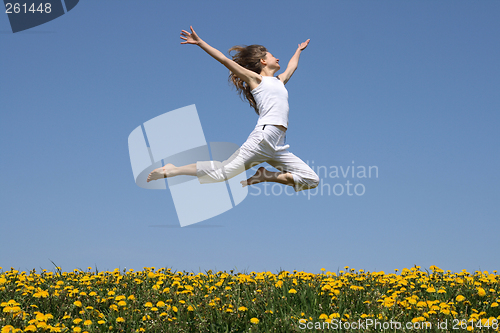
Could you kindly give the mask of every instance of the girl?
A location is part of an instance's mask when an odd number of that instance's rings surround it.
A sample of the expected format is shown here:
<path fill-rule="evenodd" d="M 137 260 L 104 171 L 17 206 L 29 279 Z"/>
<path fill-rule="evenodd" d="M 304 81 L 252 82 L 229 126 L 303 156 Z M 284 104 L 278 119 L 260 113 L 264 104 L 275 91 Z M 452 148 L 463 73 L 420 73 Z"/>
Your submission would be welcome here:
<path fill-rule="evenodd" d="M 279 61 L 261 45 L 251 45 L 246 47 L 238 46 L 233 47 L 229 51 L 236 51 L 231 60 L 222 53 L 209 45 L 198 36 L 191 26 L 191 33 L 182 29 L 180 38 L 184 40 L 181 44 L 190 44 L 197 45 L 230 70 L 229 80 L 236 86 L 239 93 L 244 96 L 259 116 L 257 125 L 243 145 L 225 162 L 205 161 L 178 167 L 168 163 L 164 167 L 153 170 L 149 175 L 147 181 L 182 175 L 198 176 L 200 183 L 208 183 L 224 181 L 261 163 L 266 162 L 280 171 L 274 172 L 261 167 L 254 175 L 241 183 L 242 187 L 263 182 L 275 182 L 294 187 L 295 191 L 315 188 L 319 182 L 319 178 L 313 170 L 299 158 L 287 150 L 290 146 L 284 144 L 285 135 L 288 125 L 288 92 L 284 86 L 297 68 L 300 55 L 309 43 L 309 39 L 299 45 L 294 55 L 289 62 L 286 71 L 274 78 L 274 74 L 280 69 Z"/>

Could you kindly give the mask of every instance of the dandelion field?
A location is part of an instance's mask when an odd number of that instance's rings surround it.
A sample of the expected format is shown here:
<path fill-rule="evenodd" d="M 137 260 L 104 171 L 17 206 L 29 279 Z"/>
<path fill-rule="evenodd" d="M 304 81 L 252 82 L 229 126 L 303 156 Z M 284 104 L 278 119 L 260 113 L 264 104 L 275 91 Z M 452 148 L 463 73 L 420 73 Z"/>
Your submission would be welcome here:
<path fill-rule="evenodd" d="M 102 272 L 77 270 L 63 273 L 58 267 L 54 272 L 40 271 L 21 272 L 14 269 L 4 271 L 0 266 L 0 333 L 15 332 L 255 332 L 310 332 L 314 331 L 401 332 L 488 332 L 499 331 L 500 311 L 500 276 L 495 272 L 466 272 L 452 273 L 433 266 L 426 271 L 417 266 L 393 273 L 367 272 L 348 268 L 335 273 L 323 270 L 320 274 L 293 271 L 240 273 L 208 271 L 204 273 L 175 272 L 170 269 L 149 267 L 139 271 L 110 271 Z"/>

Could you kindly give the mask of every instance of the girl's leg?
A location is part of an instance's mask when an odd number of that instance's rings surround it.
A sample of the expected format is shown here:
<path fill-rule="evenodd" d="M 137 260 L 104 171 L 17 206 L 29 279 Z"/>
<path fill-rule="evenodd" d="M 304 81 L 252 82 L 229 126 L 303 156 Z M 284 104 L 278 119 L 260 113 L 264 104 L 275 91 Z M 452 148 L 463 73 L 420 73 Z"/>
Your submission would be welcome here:
<path fill-rule="evenodd" d="M 221 167 L 221 162 L 213 161 L 207 161 L 195 163 L 179 167 L 177 167 L 170 163 L 161 168 L 157 168 L 150 173 L 146 182 L 169 177 L 173 177 L 181 175 L 198 176 L 200 183 L 207 183 L 223 181 L 250 168 L 249 164 L 259 164 L 266 160 L 258 154 L 259 149 L 259 145 L 263 138 L 260 130 L 254 129 L 247 140 L 240 149 L 236 152 L 226 161 L 222 162 L 223 171 Z"/>
<path fill-rule="evenodd" d="M 242 186 L 257 184 L 261 182 L 273 182 L 293 186 L 295 183 L 292 174 L 288 172 L 270 171 L 261 166 L 254 175 L 245 181 L 241 181 Z M 163 167 L 153 170 L 149 175 L 147 181 L 148 182 L 159 179 L 173 177 L 181 175 L 197 176 L 197 164 L 195 163 L 183 166 L 177 167 L 169 163 Z"/>
<path fill-rule="evenodd" d="M 269 126 L 266 130 L 266 137 L 269 144 L 265 146 L 271 149 L 268 155 L 269 157 L 265 161 L 280 171 L 276 172 L 270 171 L 262 167 L 251 177 L 246 180 L 241 182 L 242 186 L 257 184 L 261 182 L 274 182 L 294 187 L 296 191 L 303 189 L 316 187 L 319 181 L 319 179 L 315 172 L 305 163 L 299 158 L 287 150 L 288 145 L 285 145 L 284 132 L 274 126 Z"/>
<path fill-rule="evenodd" d="M 170 163 L 163 166 L 165 167 L 158 168 L 154 170 L 150 173 L 148 177 L 147 182 L 163 178 L 172 177 L 183 175 L 196 176 L 197 172 L 196 163 L 191 164 L 183 166 L 177 167 Z"/>
<path fill-rule="evenodd" d="M 295 155 L 286 150 L 277 152 L 273 159 L 266 161 L 275 168 L 281 171 L 276 174 L 283 174 L 277 177 L 285 177 L 288 181 L 287 185 L 294 186 L 295 191 L 298 191 L 315 188 L 319 185 L 320 180 L 318 176 L 308 165 Z"/>
<path fill-rule="evenodd" d="M 240 181 L 243 187 L 250 185 L 257 184 L 261 182 L 274 182 L 286 185 L 293 186 L 295 183 L 292 174 L 288 172 L 276 172 L 270 171 L 264 168 L 265 167 L 260 167 L 254 175 L 245 181 Z"/>

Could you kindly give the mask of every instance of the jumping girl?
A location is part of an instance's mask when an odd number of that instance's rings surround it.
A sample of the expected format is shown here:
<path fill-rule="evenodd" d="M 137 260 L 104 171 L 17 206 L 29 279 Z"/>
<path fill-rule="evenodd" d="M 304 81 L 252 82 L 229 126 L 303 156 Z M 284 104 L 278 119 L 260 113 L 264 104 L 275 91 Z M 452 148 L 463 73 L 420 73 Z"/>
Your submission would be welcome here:
<path fill-rule="evenodd" d="M 278 172 L 270 171 L 261 166 L 252 177 L 240 183 L 244 186 L 265 182 L 274 182 L 295 187 L 295 191 L 315 188 L 319 182 L 319 177 L 306 163 L 288 151 L 289 145 L 285 145 L 285 135 L 288 125 L 288 116 L 289 112 L 288 95 L 285 85 L 296 70 L 301 52 L 309 45 L 309 39 L 299 45 L 295 53 L 289 62 L 285 72 L 274 77 L 275 73 L 280 69 L 279 60 L 269 53 L 265 47 L 260 45 L 236 46 L 228 50 L 237 52 L 229 59 L 222 52 L 212 47 L 200 38 L 190 26 L 191 33 L 182 30 L 180 38 L 184 40 L 181 44 L 190 44 L 197 45 L 211 56 L 230 70 L 229 80 L 236 86 L 238 91 L 250 104 L 258 114 L 259 118 L 256 126 L 244 144 L 225 162 L 204 161 L 177 167 L 172 164 L 167 164 L 163 167 L 153 170 L 149 175 L 147 181 L 182 175 L 198 176 L 200 183 L 210 183 L 224 181 L 261 163 L 266 162 L 276 168 Z"/>

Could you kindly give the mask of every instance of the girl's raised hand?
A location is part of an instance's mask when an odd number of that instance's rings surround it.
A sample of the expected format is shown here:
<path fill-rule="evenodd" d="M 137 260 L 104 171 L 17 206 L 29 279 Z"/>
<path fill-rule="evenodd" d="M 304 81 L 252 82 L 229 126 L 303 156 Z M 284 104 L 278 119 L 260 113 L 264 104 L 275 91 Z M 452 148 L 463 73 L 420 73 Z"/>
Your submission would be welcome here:
<path fill-rule="evenodd" d="M 186 41 L 182 42 L 180 43 L 182 44 L 193 44 L 198 45 L 201 40 L 193 29 L 191 25 L 190 27 L 191 33 L 185 30 L 183 30 L 182 29 L 180 38 Z"/>
<path fill-rule="evenodd" d="M 308 46 L 310 39 L 309 39 L 304 42 L 300 44 L 298 44 L 298 49 L 302 51 L 303 50 Z"/>

